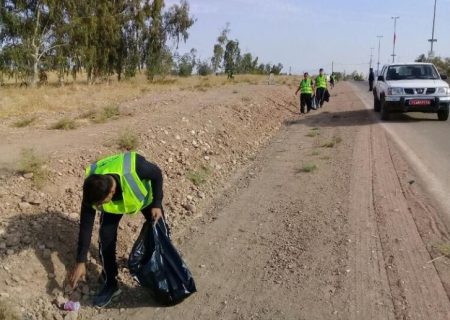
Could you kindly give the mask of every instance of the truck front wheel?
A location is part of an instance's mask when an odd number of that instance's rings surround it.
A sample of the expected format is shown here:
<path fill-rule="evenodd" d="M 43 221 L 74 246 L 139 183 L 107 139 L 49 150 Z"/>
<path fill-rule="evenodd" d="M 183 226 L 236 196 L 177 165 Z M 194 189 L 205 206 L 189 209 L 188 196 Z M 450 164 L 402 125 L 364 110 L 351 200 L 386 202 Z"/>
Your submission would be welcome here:
<path fill-rule="evenodd" d="M 438 119 L 441 121 L 446 121 L 448 119 L 449 115 L 449 109 L 445 110 L 439 110 L 437 114 L 438 114 Z"/>
<path fill-rule="evenodd" d="M 381 120 L 382 120 L 386 121 L 389 120 L 389 111 L 387 109 L 386 103 L 384 99 L 384 97 L 381 98 L 380 106 Z"/>
<path fill-rule="evenodd" d="M 380 112 L 381 105 L 380 104 L 380 100 L 378 99 L 376 94 L 374 92 L 374 111 L 376 112 Z"/>

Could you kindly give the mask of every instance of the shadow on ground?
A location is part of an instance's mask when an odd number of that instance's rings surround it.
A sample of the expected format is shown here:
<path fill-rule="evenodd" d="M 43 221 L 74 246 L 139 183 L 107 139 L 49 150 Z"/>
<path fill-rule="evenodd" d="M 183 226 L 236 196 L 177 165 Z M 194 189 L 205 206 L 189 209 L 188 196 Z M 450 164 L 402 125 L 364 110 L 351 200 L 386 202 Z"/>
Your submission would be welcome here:
<path fill-rule="evenodd" d="M 323 112 L 319 113 L 313 110 L 308 114 L 298 119 L 289 120 L 285 122 L 285 125 L 290 126 L 298 124 L 303 124 L 309 126 L 316 127 L 320 126 L 337 127 L 369 125 L 381 122 L 379 113 L 377 113 L 372 110 L 364 109 L 347 111 L 333 112 L 332 109 L 325 106 Z M 438 121 L 436 114 L 425 114 L 413 113 L 409 114 L 395 113 L 390 115 L 390 119 L 382 122 L 389 123 L 414 123 L 421 122 Z"/>
<path fill-rule="evenodd" d="M 15 256 L 26 250 L 32 250 L 44 269 L 47 275 L 46 291 L 50 299 L 54 298 L 55 292 L 64 292 L 64 284 L 57 280 L 55 275 L 72 269 L 75 263 L 79 226 L 78 220 L 61 213 L 41 213 L 37 214 L 19 214 L 9 218 L 3 222 L 5 239 L 8 248 L 13 248 Z M 108 307 L 110 309 L 148 307 L 163 307 L 152 298 L 148 290 L 135 284 L 127 271 L 120 273 L 120 285 L 122 292 L 121 296 Z M 101 286 L 100 265 L 100 261 L 95 265 L 87 262 L 87 276 L 86 283 L 90 289 L 98 290 Z M 86 299 L 81 299 L 80 304 L 84 307 L 92 306 L 93 296 L 89 295 Z M 97 244 L 92 243 L 90 253 L 92 257 L 99 261 Z M 127 269 L 127 258 L 118 259 L 119 270 Z M 22 271 L 13 270 L 14 274 L 24 272 L 32 272 L 25 264 Z M 56 270 L 62 265 L 53 263 L 58 260 L 64 266 L 65 270 Z"/>

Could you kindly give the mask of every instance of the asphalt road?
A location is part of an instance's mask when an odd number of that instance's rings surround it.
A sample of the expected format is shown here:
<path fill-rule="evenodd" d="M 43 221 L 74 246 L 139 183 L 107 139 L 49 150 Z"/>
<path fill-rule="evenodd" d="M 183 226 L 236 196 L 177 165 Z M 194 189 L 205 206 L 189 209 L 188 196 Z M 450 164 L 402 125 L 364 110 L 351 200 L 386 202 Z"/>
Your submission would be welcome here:
<path fill-rule="evenodd" d="M 431 192 L 439 206 L 446 215 L 446 220 L 450 221 L 450 120 L 446 121 L 437 121 L 437 114 L 413 113 L 406 114 L 394 114 L 389 121 L 383 123 L 383 125 L 399 145 L 409 161 L 420 176 L 430 192 Z M 373 109 L 373 97 L 372 93 L 368 91 L 368 82 L 354 82 L 353 85 L 355 92 L 363 101 L 366 108 Z M 379 119 L 379 114 L 374 115 Z"/>

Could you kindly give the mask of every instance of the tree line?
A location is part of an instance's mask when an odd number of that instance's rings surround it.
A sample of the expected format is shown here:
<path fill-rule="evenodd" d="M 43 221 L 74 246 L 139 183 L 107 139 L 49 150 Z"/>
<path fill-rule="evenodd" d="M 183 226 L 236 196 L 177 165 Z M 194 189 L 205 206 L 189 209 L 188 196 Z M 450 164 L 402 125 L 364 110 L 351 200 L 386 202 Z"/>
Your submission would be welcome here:
<path fill-rule="evenodd" d="M 164 10 L 164 0 L 63 0 L 0 0 L 0 70 L 9 74 L 26 77 L 32 85 L 36 84 L 40 75 L 47 70 L 57 71 L 61 82 L 70 73 L 74 78 L 84 68 L 89 82 L 115 73 L 120 81 L 122 76 L 133 77 L 138 70 L 145 69 L 149 79 L 162 72 L 167 60 L 171 58 L 168 41 L 187 41 L 189 28 L 195 23 L 189 12 L 189 4 L 184 0 Z"/>
<path fill-rule="evenodd" d="M 25 81 L 34 87 L 39 81 L 45 81 L 49 70 L 56 72 L 61 84 L 71 75 L 75 80 L 79 73 L 84 71 L 90 84 L 116 74 L 118 79 L 134 77 L 137 73 L 144 72 L 150 81 L 159 75 L 176 74 L 182 76 L 190 76 L 195 70 L 202 75 L 224 72 L 230 77 L 237 73 L 248 73 L 263 74 L 270 73 L 279 74 L 283 68 L 282 64 L 273 65 L 261 63 L 250 53 L 241 54 L 238 40 L 230 40 L 228 36 L 230 31 L 228 24 L 221 32 L 213 49 L 212 59 L 198 60 L 195 48 L 188 53 L 180 55 L 172 47 L 178 48 L 180 41 L 186 41 L 189 36 L 189 29 L 195 24 L 195 18 L 191 15 L 189 3 L 185 0 L 166 8 L 163 0 L 0 0 L 0 83 L 4 75 Z"/>
<path fill-rule="evenodd" d="M 434 64 L 438 70 L 440 74 L 444 74 L 445 75 L 450 76 L 450 58 L 437 57 L 431 58 L 427 58 L 425 54 L 422 54 L 417 57 L 415 61 L 418 62 L 429 62 Z"/>

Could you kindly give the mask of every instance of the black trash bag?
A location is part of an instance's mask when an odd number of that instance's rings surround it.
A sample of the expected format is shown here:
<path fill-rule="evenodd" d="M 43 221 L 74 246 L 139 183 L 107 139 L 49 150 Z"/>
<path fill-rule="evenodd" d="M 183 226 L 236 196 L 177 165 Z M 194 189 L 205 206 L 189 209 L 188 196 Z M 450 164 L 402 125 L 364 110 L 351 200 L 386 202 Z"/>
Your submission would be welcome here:
<path fill-rule="evenodd" d="M 330 94 L 328 90 L 326 89 L 324 93 L 324 95 L 323 100 L 327 102 L 329 102 L 330 98 Z"/>
<path fill-rule="evenodd" d="M 130 272 L 134 279 L 142 286 L 149 288 L 155 300 L 166 305 L 172 305 L 180 302 L 196 291 L 195 283 L 191 273 L 186 265 L 173 245 L 168 235 L 166 226 L 162 218 L 154 227 L 151 222 L 145 222 L 139 236 L 134 245 L 130 254 L 128 263 Z"/>

